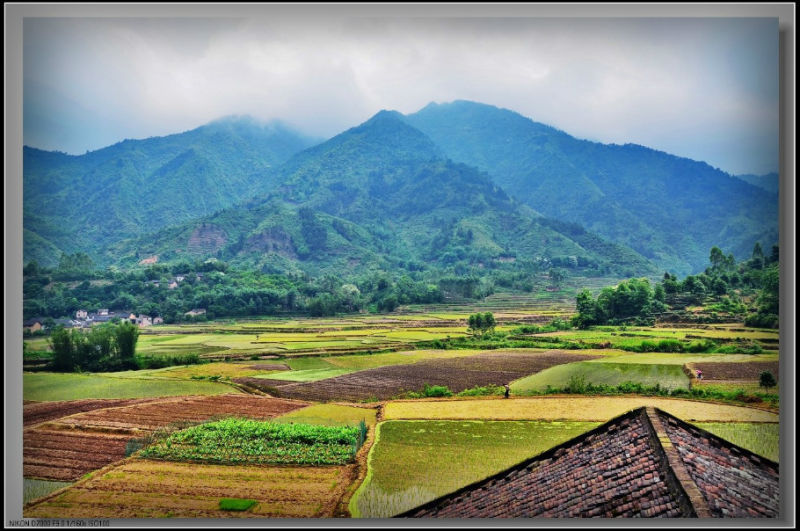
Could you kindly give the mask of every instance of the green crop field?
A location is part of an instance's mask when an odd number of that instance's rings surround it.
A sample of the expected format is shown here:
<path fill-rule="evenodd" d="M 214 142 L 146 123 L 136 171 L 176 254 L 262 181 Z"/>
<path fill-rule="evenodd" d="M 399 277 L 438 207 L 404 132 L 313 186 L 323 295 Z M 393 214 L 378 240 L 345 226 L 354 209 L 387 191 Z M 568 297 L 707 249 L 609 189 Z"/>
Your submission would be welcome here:
<path fill-rule="evenodd" d="M 61 488 L 71 485 L 71 482 L 51 481 L 24 478 L 23 483 L 23 504 L 33 500 L 47 495 Z"/>
<path fill-rule="evenodd" d="M 205 381 L 185 381 L 177 380 L 124 378 L 93 374 L 57 373 L 23 373 L 23 399 L 37 401 L 60 401 L 93 398 L 136 398 L 193 395 L 213 395 L 239 392 L 236 388 L 221 383 Z"/>
<path fill-rule="evenodd" d="M 610 363 L 608 357 L 601 362 L 579 362 L 556 366 L 516 381 L 511 384 L 512 393 L 521 394 L 544 391 L 548 386 L 558 390 L 568 387 L 572 378 L 583 378 L 587 384 L 616 386 L 626 382 L 639 383 L 646 386 L 654 386 L 658 384 L 663 388 L 674 389 L 679 388 L 688 389 L 689 380 L 679 365 L 636 364 L 630 363 Z"/>
<path fill-rule="evenodd" d="M 604 363 L 608 362 L 619 363 L 646 364 L 669 365 L 683 365 L 687 363 L 714 362 L 739 362 L 762 361 L 778 361 L 778 354 L 712 354 L 670 353 L 636 353 L 622 352 L 618 351 L 604 359 L 587 361 L 587 363 Z"/>
<path fill-rule="evenodd" d="M 370 452 L 368 477 L 350 502 L 350 512 L 359 517 L 388 517 L 426 502 L 504 469 L 596 427 L 599 423 L 583 422 L 463 421 L 391 421 L 380 424 L 376 441 Z"/>
<path fill-rule="evenodd" d="M 138 454 L 141 458 L 177 461 L 188 461 L 215 464 L 308 464 L 312 465 L 333 464 L 345 464 L 352 461 L 363 439 L 358 426 L 328 426 L 298 423 L 277 423 L 234 418 L 203 424 L 173 433 L 147 446 Z"/>
<path fill-rule="evenodd" d="M 776 423 L 746 423 L 730 422 L 706 423 L 700 422 L 695 425 L 735 444 L 773 461 L 779 462 L 779 438 L 780 426 Z"/>

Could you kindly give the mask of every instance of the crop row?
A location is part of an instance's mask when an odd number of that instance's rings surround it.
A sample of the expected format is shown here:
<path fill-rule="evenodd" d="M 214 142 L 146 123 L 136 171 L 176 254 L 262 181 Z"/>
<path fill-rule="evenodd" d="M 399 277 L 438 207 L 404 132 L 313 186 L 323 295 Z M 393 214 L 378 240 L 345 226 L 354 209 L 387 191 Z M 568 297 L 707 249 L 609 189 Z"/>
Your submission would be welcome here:
<path fill-rule="evenodd" d="M 364 440 L 366 427 L 363 422 L 358 426 L 324 426 L 305 424 L 283 424 L 235 418 L 231 418 L 196 426 L 158 438 L 140 453 L 141 457 L 166 460 L 237 464 L 344 464 L 351 461 Z"/>

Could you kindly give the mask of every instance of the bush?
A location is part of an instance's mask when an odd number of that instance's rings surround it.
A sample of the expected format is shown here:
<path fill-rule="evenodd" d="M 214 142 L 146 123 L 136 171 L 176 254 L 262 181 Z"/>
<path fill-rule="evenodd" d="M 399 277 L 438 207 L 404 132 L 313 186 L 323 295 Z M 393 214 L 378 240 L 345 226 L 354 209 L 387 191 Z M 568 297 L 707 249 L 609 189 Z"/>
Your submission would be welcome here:
<path fill-rule="evenodd" d="M 198 354 L 185 354 L 187 355 L 165 356 L 154 356 L 150 357 L 138 356 L 136 358 L 136 365 L 141 369 L 156 369 L 174 366 L 200 364 L 201 360 Z"/>
<path fill-rule="evenodd" d="M 456 394 L 458 396 L 481 396 L 502 395 L 505 391 L 504 387 L 500 386 L 490 385 L 485 386 L 478 386 L 468 389 L 462 391 Z"/>
<path fill-rule="evenodd" d="M 424 388 L 422 393 L 424 397 L 448 397 L 453 396 L 452 391 L 446 386 L 433 385 L 433 386 L 426 384 Z"/>
<path fill-rule="evenodd" d="M 244 511 L 254 506 L 257 502 L 251 499 L 225 498 L 219 500 L 219 506 L 220 510 L 239 511 Z"/>
<path fill-rule="evenodd" d="M 760 375 L 759 383 L 762 388 L 768 389 L 776 386 L 777 382 L 774 376 L 770 371 L 763 371 Z"/>

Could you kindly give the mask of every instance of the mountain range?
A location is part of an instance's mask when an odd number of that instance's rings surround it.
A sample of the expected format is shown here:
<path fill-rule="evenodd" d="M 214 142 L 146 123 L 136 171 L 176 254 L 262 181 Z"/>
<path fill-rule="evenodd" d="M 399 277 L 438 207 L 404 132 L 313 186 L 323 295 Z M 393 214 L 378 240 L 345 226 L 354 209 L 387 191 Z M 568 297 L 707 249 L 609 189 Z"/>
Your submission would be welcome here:
<path fill-rule="evenodd" d="M 227 118 L 181 134 L 143 140 L 129 140 L 79 157 L 25 147 L 24 160 L 24 260 L 52 266 L 62 252 L 86 251 L 98 264 L 132 266 L 145 260 L 168 261 L 214 257 L 263 271 L 320 273 L 377 268 L 416 270 L 433 267 L 460 272 L 522 261 L 578 266 L 600 273 L 612 271 L 629 276 L 667 270 L 684 274 L 704 268 L 712 245 L 746 258 L 757 240 L 765 247 L 777 242 L 777 196 L 704 164 L 635 145 L 607 145 L 581 140 L 507 110 L 477 103 L 460 101 L 442 105 L 432 104 L 411 116 L 383 110 L 366 122 L 321 143 L 278 122 L 263 124 L 248 118 Z"/>

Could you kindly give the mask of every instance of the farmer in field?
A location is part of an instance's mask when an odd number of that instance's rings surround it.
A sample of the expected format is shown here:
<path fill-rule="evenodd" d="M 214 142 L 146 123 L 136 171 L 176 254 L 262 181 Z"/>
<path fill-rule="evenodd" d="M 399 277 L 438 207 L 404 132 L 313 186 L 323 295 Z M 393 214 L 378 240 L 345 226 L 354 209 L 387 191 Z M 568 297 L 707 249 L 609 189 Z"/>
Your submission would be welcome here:
<path fill-rule="evenodd" d="M 504 394 L 504 398 L 509 398 L 510 394 L 510 388 L 508 383 L 504 384 L 504 386 L 505 391 Z"/>
<path fill-rule="evenodd" d="M 696 376 L 698 380 L 702 380 L 702 371 L 699 369 L 697 369 L 696 372 Z"/>

